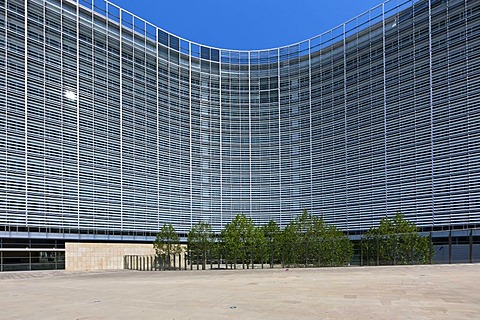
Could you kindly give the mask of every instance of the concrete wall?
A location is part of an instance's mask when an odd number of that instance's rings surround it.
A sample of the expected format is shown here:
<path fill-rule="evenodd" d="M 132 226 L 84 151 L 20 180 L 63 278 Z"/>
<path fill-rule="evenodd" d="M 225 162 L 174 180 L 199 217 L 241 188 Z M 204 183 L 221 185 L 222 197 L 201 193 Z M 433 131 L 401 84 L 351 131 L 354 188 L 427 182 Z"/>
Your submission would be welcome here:
<path fill-rule="evenodd" d="M 71 243 L 67 242 L 65 245 L 65 269 L 69 271 L 83 271 L 102 270 L 123 269 L 124 257 L 126 255 L 152 255 L 156 253 L 153 248 L 153 244 L 136 244 L 114 243 Z"/>

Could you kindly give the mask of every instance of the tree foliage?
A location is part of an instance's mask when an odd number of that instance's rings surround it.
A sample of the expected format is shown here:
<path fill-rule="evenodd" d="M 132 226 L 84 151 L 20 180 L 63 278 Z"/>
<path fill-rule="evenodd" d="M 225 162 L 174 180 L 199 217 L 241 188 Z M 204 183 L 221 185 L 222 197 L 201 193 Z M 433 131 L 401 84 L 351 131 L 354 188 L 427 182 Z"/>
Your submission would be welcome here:
<path fill-rule="evenodd" d="M 322 218 L 311 214 L 305 210 L 283 229 L 273 220 L 262 226 L 256 226 L 252 219 L 242 214 L 237 215 L 231 222 L 226 225 L 218 236 L 214 233 L 210 224 L 202 222 L 192 226 L 187 238 L 190 255 L 191 263 L 201 263 L 205 270 L 208 260 L 212 265 L 216 260 L 220 268 L 220 263 L 249 265 L 269 263 L 272 267 L 276 264 L 281 264 L 288 266 L 340 266 L 349 264 L 353 256 L 353 244 L 344 233 L 332 225 L 326 224 Z M 432 253 L 430 239 L 419 235 L 416 225 L 405 219 L 401 213 L 397 213 L 394 218 L 383 218 L 378 227 L 372 228 L 365 234 L 360 244 L 361 248 L 361 255 L 368 264 L 412 264 L 429 263 Z M 169 265 L 171 255 L 181 252 L 179 238 L 171 224 L 167 224 L 162 227 L 155 240 L 154 247 L 157 254 Z"/>
<path fill-rule="evenodd" d="M 349 264 L 353 256 L 353 244 L 344 233 L 339 230 L 333 225 L 325 226 L 325 234 L 322 243 L 320 252 L 320 256 L 323 261 L 321 261 L 320 265 L 333 266 L 344 266 Z"/>
<path fill-rule="evenodd" d="M 322 218 L 314 216 L 304 210 L 302 214 L 290 222 L 283 232 L 283 259 L 287 265 L 292 265 L 300 264 L 306 266 L 314 265 L 315 266 L 338 266 L 348 264 L 352 257 L 353 253 L 353 245 L 349 239 L 340 231 L 333 226 L 329 226 L 325 224 Z"/>
<path fill-rule="evenodd" d="M 231 261 L 233 260 L 242 262 L 250 260 L 257 256 L 259 245 L 263 243 L 263 234 L 260 228 L 257 228 L 251 218 L 248 218 L 243 214 L 236 216 L 221 232 L 221 237 L 225 251 L 226 258 Z"/>
<path fill-rule="evenodd" d="M 169 255 L 180 253 L 182 250 L 179 239 L 178 235 L 175 230 L 172 224 L 165 224 L 161 229 L 157 235 L 153 245 L 157 255 L 164 255 L 171 256 Z"/>
<path fill-rule="evenodd" d="M 263 246 L 261 246 L 261 253 L 262 261 L 268 262 L 272 268 L 275 263 L 279 263 L 281 260 L 282 234 L 282 231 L 279 225 L 274 221 L 270 220 L 267 224 L 261 227 L 261 231 L 263 234 L 263 240 L 264 238 Z"/>
<path fill-rule="evenodd" d="M 284 261 L 287 265 L 303 264 L 308 267 L 316 251 L 318 253 L 320 240 L 324 232 L 323 219 L 310 215 L 305 209 L 302 214 L 293 220 L 285 227 L 283 235 Z"/>
<path fill-rule="evenodd" d="M 187 237 L 188 249 L 192 258 L 201 259 L 204 270 L 205 268 L 206 261 L 208 256 L 213 254 L 212 250 L 213 251 L 215 243 L 215 235 L 212 230 L 211 225 L 205 222 L 200 222 L 193 226 L 190 230 Z"/>
<path fill-rule="evenodd" d="M 384 217 L 380 222 L 379 226 L 370 229 L 364 236 L 363 245 L 364 250 L 368 264 L 424 264 L 430 262 L 431 249 L 429 237 L 419 236 L 417 227 L 411 222 L 405 219 L 402 213 L 398 213 L 392 218 Z"/>
<path fill-rule="evenodd" d="M 169 269 L 172 267 L 171 263 L 172 259 L 172 255 L 181 253 L 182 249 L 179 239 L 178 235 L 175 230 L 172 224 L 165 224 L 161 229 L 157 235 L 153 245 L 157 256 L 157 262 L 160 268 L 164 268 Z M 175 257 L 173 257 L 174 261 L 175 263 Z"/>

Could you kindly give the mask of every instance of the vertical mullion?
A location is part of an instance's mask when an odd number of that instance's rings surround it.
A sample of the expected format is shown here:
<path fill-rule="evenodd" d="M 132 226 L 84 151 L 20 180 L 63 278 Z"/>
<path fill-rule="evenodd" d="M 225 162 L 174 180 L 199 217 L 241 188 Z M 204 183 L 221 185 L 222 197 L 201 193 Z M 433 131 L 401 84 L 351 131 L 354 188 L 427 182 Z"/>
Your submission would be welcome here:
<path fill-rule="evenodd" d="M 24 32 L 24 76 L 25 80 L 24 87 L 24 137 L 25 157 L 24 159 L 25 171 L 25 226 L 28 227 L 28 218 L 29 220 L 28 211 L 28 148 L 28 1 L 24 1 L 24 25 L 25 23 Z M 5 21 L 7 21 L 7 15 L 5 15 Z"/>
<path fill-rule="evenodd" d="M 106 40 L 105 53 L 106 68 L 105 75 L 106 81 L 105 88 L 106 92 L 105 103 L 107 107 L 105 115 L 106 119 L 106 143 L 107 147 L 104 154 L 106 161 L 108 167 L 109 160 L 110 156 L 109 151 L 109 130 L 110 122 L 108 118 L 109 114 L 109 110 L 108 109 L 110 92 L 109 91 L 109 69 L 109 60 L 110 56 L 109 51 L 109 36 L 108 32 L 109 28 L 108 9 L 108 3 L 103 0 L 105 4 L 105 15 L 106 19 L 105 24 L 105 36 Z M 110 232 L 107 230 L 111 228 L 110 218 L 110 214 L 108 214 L 111 208 L 110 202 L 107 203 L 106 216 L 102 217 L 103 221 L 101 221 L 107 225 L 105 227 L 107 235 Z M 111 195 L 110 181 L 107 181 L 107 196 L 110 200 Z M 109 176 L 109 169 L 107 169 L 107 176 Z M 78 60 L 77 65 L 78 67 Z"/>
<path fill-rule="evenodd" d="M 222 60 L 222 53 L 219 49 L 219 133 L 220 137 L 219 141 L 220 141 L 219 149 L 220 155 L 219 154 L 220 164 L 220 220 L 220 228 L 223 228 L 223 150 L 222 145 L 223 147 L 222 134 L 223 129 L 222 126 Z"/>
<path fill-rule="evenodd" d="M 429 93 L 430 115 L 430 138 L 431 176 L 431 193 L 432 197 L 431 201 L 432 219 L 434 225 L 435 219 L 435 194 L 434 171 L 434 123 L 433 112 L 434 114 L 433 105 L 433 74 L 432 67 L 433 69 L 432 58 L 432 15 L 431 0 L 428 0 L 428 29 L 429 31 L 428 36 L 429 58 Z"/>
<path fill-rule="evenodd" d="M 145 153 L 151 152 L 148 139 L 149 133 L 149 113 L 148 106 L 149 102 L 147 98 L 147 92 L 148 88 L 147 81 L 148 76 L 147 71 L 147 32 L 147 26 L 146 22 L 142 19 L 139 20 L 143 23 L 144 49 L 143 47 L 144 53 L 143 55 L 144 59 L 144 67 L 143 65 L 144 73 L 144 86 L 143 97 L 144 103 L 143 107 L 144 111 L 145 125 L 144 139 L 145 147 Z M 150 177 L 150 173 L 148 169 L 151 159 L 146 157 L 145 158 L 144 162 L 145 182 L 145 198 L 143 199 L 144 203 L 144 210 L 142 219 L 149 215 L 150 209 L 148 205 L 148 201 L 150 194 L 150 190 L 146 191 L 147 187 L 147 182 Z M 142 232 L 143 236 L 146 237 L 145 230 L 150 227 L 144 226 Z M 145 224 L 150 225 L 149 221 Z M 134 22 L 135 25 L 135 19 Z M 108 36 L 107 39 L 108 42 Z"/>
<path fill-rule="evenodd" d="M 166 44 L 167 56 L 165 60 L 166 64 L 167 89 L 168 87 L 168 160 L 169 166 L 168 175 L 169 191 L 172 192 L 172 178 L 171 180 L 172 174 L 172 169 L 171 165 L 172 153 L 171 129 L 172 123 L 171 125 L 172 111 L 170 100 L 171 95 L 170 94 L 171 90 L 170 71 L 170 65 L 168 47 Z M 172 197 L 170 193 L 169 200 L 169 221 L 171 221 L 172 215 Z M 168 44 L 168 39 L 166 43 Z"/>
<path fill-rule="evenodd" d="M 276 49 L 277 57 L 277 64 L 278 94 L 278 126 L 279 124 L 278 133 L 278 146 L 279 176 L 279 225 L 282 226 L 282 177 L 281 173 L 282 173 L 281 169 L 282 165 L 281 146 L 281 98 L 280 100 L 281 94 L 280 89 L 281 85 L 280 70 L 280 48 Z"/>
<path fill-rule="evenodd" d="M 60 72 L 61 94 L 61 101 L 59 119 L 60 117 L 60 135 L 64 134 L 63 133 L 63 116 L 65 101 L 65 94 L 66 90 L 63 77 L 64 71 L 63 41 L 64 36 L 63 31 L 63 1 L 60 4 Z M 63 226 L 64 220 L 63 201 L 63 191 L 64 175 L 63 168 L 64 164 L 62 160 L 63 160 L 64 148 L 64 140 L 60 137 L 60 146 L 61 152 L 62 158 L 61 156 L 59 171 L 61 176 L 60 187 L 62 191 L 61 197 L 62 197 L 59 204 L 61 209 L 60 217 L 59 225 Z"/>
<path fill-rule="evenodd" d="M 3 101 L 7 102 L 7 81 L 8 77 L 7 73 L 8 67 L 7 69 L 8 62 L 7 57 L 8 47 L 7 42 L 8 44 L 7 33 L 7 4 L 6 2 L 2 13 L 5 17 L 3 26 L 4 30 L 0 36 L 3 38 L 5 45 L 3 50 L 4 50 L 2 57 L 3 61 L 5 61 L 2 74 L 5 79 L 4 86 L 4 92 L 2 92 L 2 97 Z M 8 112 L 7 105 L 5 105 L 4 110 L 4 114 L 0 114 L 4 118 L 5 124 L 3 128 L 4 132 L 2 141 L 0 141 L 5 146 L 7 146 L 7 134 L 8 130 L 7 119 Z M 4 158 L 1 160 L 6 168 L 8 165 L 8 151 L 4 151 Z M 5 182 L 7 179 L 7 173 L 5 169 L 2 173 Z M 0 256 L 0 263 L 1 267 L 0 271 L 4 271 L 3 270 L 2 256 Z M 10 215 L 7 210 L 6 219 Z M 2 242 L 0 238 L 0 248 L 2 248 Z M 0 255 L 4 254 L 0 250 Z"/>
<path fill-rule="evenodd" d="M 190 41 L 189 44 L 189 101 L 189 165 L 190 193 L 190 227 L 194 226 L 193 225 L 193 164 L 192 155 L 193 151 L 192 148 L 192 56 L 191 52 L 192 48 Z M 199 90 L 201 90 L 201 70 L 200 73 L 200 86 Z M 201 112 L 201 100 L 200 102 L 200 114 Z M 202 141 L 199 141 L 201 146 Z M 201 210 L 203 209 L 203 204 Z M 201 60 L 199 63 L 201 64 Z M 181 85 L 179 82 L 179 86 Z M 202 165 L 203 167 L 203 162 Z"/>
<path fill-rule="evenodd" d="M 120 135 L 119 139 L 120 151 L 120 205 L 120 228 L 123 233 L 123 215 L 124 207 L 123 209 L 124 199 L 124 190 L 123 186 L 124 182 L 123 175 L 123 39 L 122 41 L 123 35 L 122 36 L 123 26 L 123 9 L 119 8 L 119 70 L 120 68 L 119 77 L 119 90 L 119 127 Z"/>
<path fill-rule="evenodd" d="M 309 135 L 310 157 L 310 211 L 313 211 L 313 156 L 312 127 L 312 67 L 311 58 L 312 60 L 311 51 L 311 41 L 309 38 L 308 42 L 308 46 L 309 76 Z"/>
<path fill-rule="evenodd" d="M 344 153 L 345 177 L 344 175 L 345 183 L 345 202 L 346 200 L 345 211 L 343 212 L 345 219 L 345 226 L 348 230 L 349 223 L 348 206 L 348 197 L 349 191 L 348 193 L 349 188 L 348 181 L 348 123 L 347 114 L 348 110 L 347 103 L 348 96 L 347 95 L 347 55 L 346 48 L 347 44 L 346 39 L 347 35 L 346 34 L 346 23 L 344 23 L 342 27 L 343 27 L 343 34 L 342 38 L 343 46 L 343 80 L 344 102 Z"/>
<path fill-rule="evenodd" d="M 383 45 L 382 52 L 382 59 L 383 71 L 382 75 L 383 79 L 383 106 L 384 142 L 384 186 L 385 190 L 384 194 L 385 198 L 385 211 L 387 214 L 389 210 L 388 193 L 388 172 L 387 165 L 388 161 L 387 128 L 387 107 L 386 103 L 387 99 L 386 88 L 386 52 L 385 47 L 386 43 L 385 12 L 385 3 L 382 3 L 382 47 Z"/>
<path fill-rule="evenodd" d="M 159 65 L 158 61 L 159 55 L 159 43 L 158 34 L 159 30 L 155 26 L 155 47 L 156 51 L 155 56 L 155 66 L 156 88 L 156 148 L 157 178 L 157 230 L 160 231 L 160 146 L 159 148 L 160 143 L 159 116 L 160 118 L 159 105 L 159 71 L 158 73 Z"/>
<path fill-rule="evenodd" d="M 79 51 L 80 53 L 80 42 L 79 38 L 80 34 L 79 11 L 79 5 L 77 2 L 75 7 L 76 11 L 76 24 L 77 32 L 76 43 L 77 47 L 76 58 L 76 95 L 77 93 L 76 106 L 77 110 L 76 110 L 77 138 L 77 147 L 76 145 L 77 153 L 77 228 L 80 229 L 80 136 L 81 138 L 80 131 L 80 82 L 79 78 L 80 66 Z"/>
<path fill-rule="evenodd" d="M 251 120 L 252 122 L 251 115 L 251 64 L 250 66 L 251 60 L 251 52 L 248 52 L 248 99 L 249 121 L 249 205 L 250 219 L 252 216 L 252 133 Z"/>

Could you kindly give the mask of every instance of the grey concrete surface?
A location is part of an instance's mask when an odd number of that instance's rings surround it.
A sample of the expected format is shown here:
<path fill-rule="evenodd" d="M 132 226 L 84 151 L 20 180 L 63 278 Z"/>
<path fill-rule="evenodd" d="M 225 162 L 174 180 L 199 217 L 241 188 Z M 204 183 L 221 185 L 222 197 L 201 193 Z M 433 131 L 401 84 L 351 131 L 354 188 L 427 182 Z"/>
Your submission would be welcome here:
<path fill-rule="evenodd" d="M 480 319 L 480 264 L 467 265 L 452 265 L 294 269 L 182 271 L 146 272 L 133 271 L 79 272 L 60 271 L 0 273 L 0 319 Z"/>

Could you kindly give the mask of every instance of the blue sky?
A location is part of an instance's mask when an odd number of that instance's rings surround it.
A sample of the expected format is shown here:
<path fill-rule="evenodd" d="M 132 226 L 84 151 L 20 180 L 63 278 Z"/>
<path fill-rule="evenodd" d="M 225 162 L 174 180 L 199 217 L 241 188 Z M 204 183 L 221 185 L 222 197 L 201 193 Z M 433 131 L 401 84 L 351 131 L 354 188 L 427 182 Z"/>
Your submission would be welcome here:
<path fill-rule="evenodd" d="M 383 0 L 244 0 L 237 1 L 221 0 L 186 0 L 182 1 L 150 0 L 110 0 L 110 1 L 165 30 L 192 41 L 216 47 L 230 49 L 266 49 L 291 44 L 314 36 L 330 29 L 354 17 L 383 2 Z"/>

